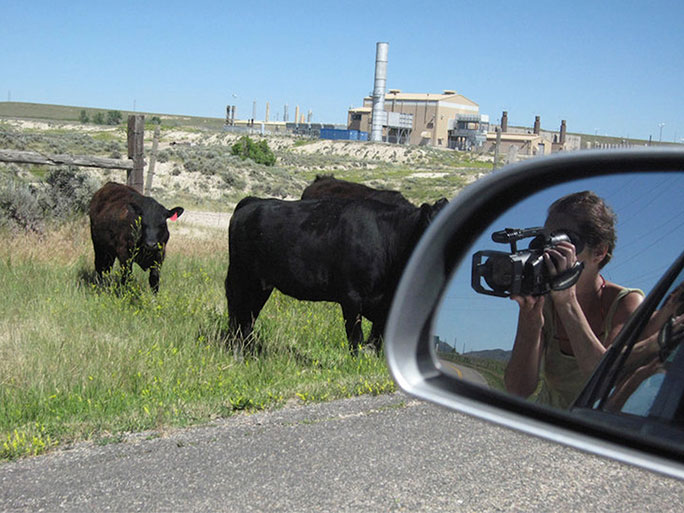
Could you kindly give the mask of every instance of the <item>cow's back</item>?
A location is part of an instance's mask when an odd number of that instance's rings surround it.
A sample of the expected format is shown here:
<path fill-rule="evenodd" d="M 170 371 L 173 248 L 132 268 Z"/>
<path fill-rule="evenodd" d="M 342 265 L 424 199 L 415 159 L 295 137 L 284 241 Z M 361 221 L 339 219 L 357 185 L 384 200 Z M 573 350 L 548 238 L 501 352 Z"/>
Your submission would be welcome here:
<path fill-rule="evenodd" d="M 89 206 L 89 215 L 92 220 L 98 221 L 103 217 L 108 217 L 112 215 L 116 215 L 122 211 L 127 209 L 127 204 L 139 204 L 143 201 L 143 196 L 132 188 L 115 182 L 108 182 L 94 194 Z"/>
<path fill-rule="evenodd" d="M 338 179 L 331 175 L 317 175 L 314 181 L 303 191 L 301 199 L 313 199 L 336 198 L 361 200 L 362 199 L 371 199 L 385 203 L 401 206 L 414 206 L 400 192 L 391 190 L 381 190 L 372 188 L 362 184 Z"/>

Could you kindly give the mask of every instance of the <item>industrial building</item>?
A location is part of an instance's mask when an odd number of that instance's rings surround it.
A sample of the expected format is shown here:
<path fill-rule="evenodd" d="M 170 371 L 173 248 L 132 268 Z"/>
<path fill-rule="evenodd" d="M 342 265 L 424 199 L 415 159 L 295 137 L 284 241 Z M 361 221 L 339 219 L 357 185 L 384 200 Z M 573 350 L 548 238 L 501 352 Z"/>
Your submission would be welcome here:
<path fill-rule="evenodd" d="M 386 93 L 388 54 L 389 43 L 377 42 L 376 47 L 374 86 L 371 96 L 364 97 L 362 107 L 348 109 L 347 127 L 311 123 L 311 110 L 307 117 L 301 116 L 298 105 L 295 112 L 295 123 L 288 123 L 288 106 L 284 105 L 283 122 L 269 122 L 269 103 L 266 104 L 266 115 L 264 121 L 256 122 L 256 103 L 254 103 L 252 119 L 242 122 L 235 120 L 235 106 L 228 106 L 226 116 L 226 130 L 268 133 L 286 132 L 306 136 L 330 139 L 363 140 L 401 144 L 422 145 L 469 151 L 473 150 L 507 155 L 508 160 L 549 154 L 558 151 L 579 149 L 581 142 L 579 136 L 567 135 L 565 119 L 561 123 L 559 132 L 541 131 L 540 118 L 536 117 L 533 128 L 517 127 L 508 127 L 508 113 L 504 111 L 499 123 L 490 126 L 489 116 L 480 113 L 478 104 L 453 90 L 445 90 L 441 93 L 404 93 L 398 89 L 390 89 Z"/>
<path fill-rule="evenodd" d="M 382 116 L 382 141 L 403 144 L 426 145 L 448 148 L 468 149 L 484 144 L 489 122 L 488 117 L 480 114 L 478 104 L 453 90 L 445 90 L 442 94 L 426 93 L 419 94 L 403 93 L 397 89 L 391 89 L 384 95 L 384 110 L 386 114 Z M 373 100 L 371 96 L 364 98 L 362 107 L 349 109 L 347 128 L 362 131 L 371 131 Z"/>
<path fill-rule="evenodd" d="M 540 155 L 546 155 L 560 151 L 580 150 L 581 136 L 567 134 L 566 120 L 562 120 L 558 132 L 542 130 L 540 116 L 536 116 L 532 127 L 509 126 L 508 119 L 508 112 L 504 111 L 498 124 L 492 125 L 487 135 L 487 140 L 483 147 L 483 151 L 494 151 L 497 144 L 501 155 L 514 154 L 519 158 L 530 157 Z"/>

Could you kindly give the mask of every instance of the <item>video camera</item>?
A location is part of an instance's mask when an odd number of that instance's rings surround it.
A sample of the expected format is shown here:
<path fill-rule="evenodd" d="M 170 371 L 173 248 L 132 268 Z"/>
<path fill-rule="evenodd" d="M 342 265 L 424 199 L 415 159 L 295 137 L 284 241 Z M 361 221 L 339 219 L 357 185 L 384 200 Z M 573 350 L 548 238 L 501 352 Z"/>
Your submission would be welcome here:
<path fill-rule="evenodd" d="M 510 244 L 511 253 L 488 250 L 478 251 L 473 256 L 471 285 L 476 292 L 505 298 L 514 295 L 522 295 L 541 296 L 552 290 L 563 290 L 570 287 L 576 283 L 584 266 L 578 262 L 570 269 L 557 276 L 550 276 L 542 255 L 546 249 L 552 248 L 562 241 L 574 243 L 577 255 L 582 251 L 584 244 L 578 235 L 569 231 L 562 231 L 546 234 L 541 226 L 522 229 L 508 228 L 492 233 L 492 240 L 497 243 Z M 528 249 L 517 251 L 518 240 L 532 237 Z M 482 278 L 489 287 L 482 286 Z"/>

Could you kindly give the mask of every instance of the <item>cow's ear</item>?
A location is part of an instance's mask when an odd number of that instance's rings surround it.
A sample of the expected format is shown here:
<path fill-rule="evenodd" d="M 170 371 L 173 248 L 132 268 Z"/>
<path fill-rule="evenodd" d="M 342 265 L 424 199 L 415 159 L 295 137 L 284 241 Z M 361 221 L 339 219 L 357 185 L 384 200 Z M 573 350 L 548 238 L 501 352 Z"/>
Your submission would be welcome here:
<path fill-rule="evenodd" d="M 172 209 L 167 211 L 167 218 L 171 220 L 171 221 L 175 221 L 181 216 L 184 211 L 185 210 L 181 207 L 175 207 Z"/>
<path fill-rule="evenodd" d="M 424 229 L 429 224 L 432 219 L 433 215 L 433 206 L 427 203 L 423 203 L 420 207 L 420 218 L 421 224 Z"/>

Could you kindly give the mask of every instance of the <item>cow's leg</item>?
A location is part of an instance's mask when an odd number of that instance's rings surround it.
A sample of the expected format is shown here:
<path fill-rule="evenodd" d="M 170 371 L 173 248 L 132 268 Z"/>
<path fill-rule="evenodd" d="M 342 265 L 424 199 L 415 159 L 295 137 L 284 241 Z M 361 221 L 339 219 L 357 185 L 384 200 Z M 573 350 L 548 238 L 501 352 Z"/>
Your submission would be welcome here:
<path fill-rule="evenodd" d="M 349 304 L 341 304 L 342 308 L 348 342 L 353 355 L 357 357 L 359 345 L 363 342 L 362 319 L 360 309 L 356 304 L 351 303 Z"/>
<path fill-rule="evenodd" d="M 159 289 L 160 273 L 165 255 L 165 249 L 163 245 L 159 244 L 157 253 L 156 253 L 154 262 L 150 267 L 150 272 L 148 280 L 150 286 L 153 293 L 157 294 Z"/>
<path fill-rule="evenodd" d="M 100 249 L 95 249 L 95 269 L 99 280 L 102 280 L 103 274 L 110 271 L 114 263 L 116 256 L 104 250 Z"/>
<path fill-rule="evenodd" d="M 245 339 L 251 335 L 254 324 L 261 310 L 271 294 L 273 287 L 263 287 L 259 280 L 252 279 L 229 266 L 225 284 L 230 326 L 232 331 Z"/>
<path fill-rule="evenodd" d="M 132 273 L 132 268 L 133 260 L 132 256 L 126 248 L 121 250 L 117 251 L 117 259 L 119 260 L 121 276 L 121 286 L 125 285 L 128 281 Z"/>
<path fill-rule="evenodd" d="M 160 270 L 159 266 L 155 264 L 150 268 L 148 281 L 150 286 L 153 293 L 158 293 L 159 288 Z"/>
<path fill-rule="evenodd" d="M 368 340 L 368 344 L 371 345 L 378 351 L 382 348 L 382 345 L 385 327 L 386 319 L 382 318 L 383 319 L 376 319 L 373 323 L 370 335 Z"/>
<path fill-rule="evenodd" d="M 248 336 L 251 331 L 251 322 L 248 314 L 249 309 L 246 305 L 248 301 L 247 295 L 243 291 L 243 287 L 240 282 L 240 278 L 243 278 L 233 265 L 229 265 L 228 271 L 225 282 L 225 288 L 230 329 L 233 334 L 242 337 Z"/>

